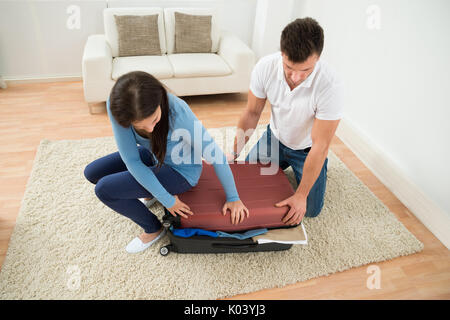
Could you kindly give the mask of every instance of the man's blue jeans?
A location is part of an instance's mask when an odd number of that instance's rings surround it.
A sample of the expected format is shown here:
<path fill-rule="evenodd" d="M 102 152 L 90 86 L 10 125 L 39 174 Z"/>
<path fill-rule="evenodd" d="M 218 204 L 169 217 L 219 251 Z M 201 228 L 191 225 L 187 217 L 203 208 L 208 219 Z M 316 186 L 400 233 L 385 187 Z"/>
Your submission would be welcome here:
<path fill-rule="evenodd" d="M 245 160 L 253 162 L 258 161 L 265 163 L 271 162 L 277 164 L 283 170 L 291 166 L 294 172 L 297 183 L 299 186 L 302 176 L 304 163 L 309 151 L 308 149 L 302 150 L 295 150 L 291 149 L 280 142 L 273 136 L 269 125 L 267 125 L 267 129 L 258 141 L 256 145 L 251 149 Z M 328 157 L 324 162 L 324 163 L 319 176 L 310 191 L 307 198 L 306 217 L 314 217 L 318 216 L 322 209 L 324 202 L 324 198 L 326 186 Z M 272 154 L 271 147 L 272 139 L 274 147 L 278 149 L 278 154 Z M 285 199 L 280 199 L 281 201 Z"/>
<path fill-rule="evenodd" d="M 138 198 L 149 198 L 153 195 L 141 185 L 137 181 L 128 170 L 119 153 L 115 152 L 93 161 L 85 167 L 84 174 L 87 180 L 96 185 L 95 192 L 98 198 L 107 206 L 113 210 L 129 218 L 142 227 L 146 233 L 152 233 L 158 231 L 161 227 L 161 223 L 158 219 Z M 183 193 L 192 188 L 188 181 L 179 173 L 169 166 L 163 164 L 161 168 L 156 168 L 149 150 L 139 145 L 140 158 L 153 172 L 161 184 L 170 194 L 175 195 Z"/>

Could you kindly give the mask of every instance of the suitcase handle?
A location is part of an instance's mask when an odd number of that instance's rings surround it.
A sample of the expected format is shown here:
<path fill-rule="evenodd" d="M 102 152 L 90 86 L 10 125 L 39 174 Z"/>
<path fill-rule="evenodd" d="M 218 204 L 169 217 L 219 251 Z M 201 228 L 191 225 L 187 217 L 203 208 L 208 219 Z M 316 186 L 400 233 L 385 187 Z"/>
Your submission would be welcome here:
<path fill-rule="evenodd" d="M 258 243 L 246 244 L 237 244 L 233 245 L 221 243 L 214 243 L 213 242 L 212 247 L 229 249 L 242 248 L 250 248 L 255 247 L 259 244 Z"/>

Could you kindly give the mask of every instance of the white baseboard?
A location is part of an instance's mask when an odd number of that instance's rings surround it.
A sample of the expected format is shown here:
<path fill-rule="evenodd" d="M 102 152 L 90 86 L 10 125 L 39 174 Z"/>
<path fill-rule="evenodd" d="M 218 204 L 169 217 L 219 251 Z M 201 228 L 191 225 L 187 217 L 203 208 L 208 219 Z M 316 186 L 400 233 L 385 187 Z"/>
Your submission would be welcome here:
<path fill-rule="evenodd" d="M 340 123 L 336 134 L 385 186 L 427 227 L 449 250 L 450 248 L 450 216 L 421 191 L 402 171 L 399 167 L 382 152 L 375 144 L 371 143 L 369 138 L 361 131 L 352 125 L 350 121 L 344 118 Z"/>
<path fill-rule="evenodd" d="M 6 83 L 7 84 L 12 84 L 31 83 L 35 83 L 56 82 L 77 81 L 82 81 L 82 76 L 56 76 L 54 77 L 29 77 L 15 78 L 11 78 L 3 77 L 3 79 Z"/>

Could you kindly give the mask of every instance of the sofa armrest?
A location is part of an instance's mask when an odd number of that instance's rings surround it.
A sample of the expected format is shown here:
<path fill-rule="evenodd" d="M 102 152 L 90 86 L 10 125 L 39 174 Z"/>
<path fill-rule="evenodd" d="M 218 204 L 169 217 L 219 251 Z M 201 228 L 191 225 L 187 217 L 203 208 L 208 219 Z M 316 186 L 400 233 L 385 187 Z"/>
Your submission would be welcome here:
<path fill-rule="evenodd" d="M 85 75 L 85 71 L 99 75 L 102 75 L 103 79 L 106 75 L 111 79 L 112 65 L 112 52 L 110 47 L 106 40 L 105 35 L 92 35 L 88 37 L 84 50 L 82 60 L 83 76 Z M 90 77 L 92 74 L 89 74 Z"/>
<path fill-rule="evenodd" d="M 90 102 L 93 101 L 98 101 L 104 94 L 112 80 L 111 76 L 112 74 L 112 60 L 113 60 L 111 48 L 106 40 L 105 35 L 99 34 L 96 35 L 92 35 L 88 37 L 84 50 L 82 58 L 82 71 L 84 92 L 86 101 Z"/>
<path fill-rule="evenodd" d="M 253 68 L 255 63 L 255 55 L 253 51 L 241 40 L 236 36 L 230 33 L 226 32 L 222 32 L 219 48 L 218 54 L 227 62 L 234 72 L 239 73 L 251 74 Z"/>

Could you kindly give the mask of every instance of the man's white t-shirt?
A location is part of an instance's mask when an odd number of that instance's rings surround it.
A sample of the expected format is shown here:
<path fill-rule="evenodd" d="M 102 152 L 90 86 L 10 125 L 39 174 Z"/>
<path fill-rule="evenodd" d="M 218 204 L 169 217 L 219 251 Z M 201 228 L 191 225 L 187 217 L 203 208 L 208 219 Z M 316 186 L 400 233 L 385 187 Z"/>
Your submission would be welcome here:
<path fill-rule="evenodd" d="M 271 105 L 271 112 L 270 127 L 274 135 L 281 143 L 294 150 L 304 149 L 312 145 L 311 132 L 315 118 L 322 120 L 337 120 L 342 118 L 343 114 L 342 91 L 342 85 L 331 68 L 320 58 L 317 62 L 313 71 L 303 82 L 291 91 L 285 79 L 281 51 L 261 58 L 255 66 L 252 72 L 250 85 L 250 89 L 257 98 L 267 98 Z"/>

